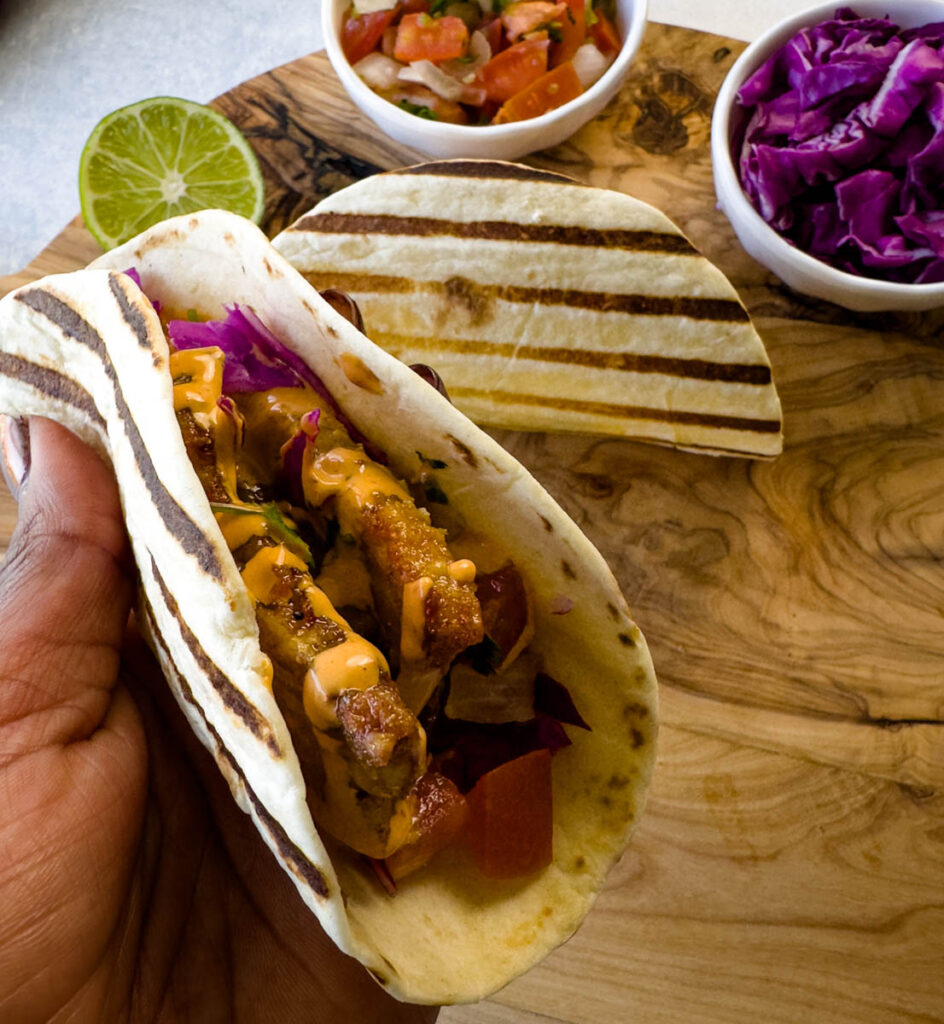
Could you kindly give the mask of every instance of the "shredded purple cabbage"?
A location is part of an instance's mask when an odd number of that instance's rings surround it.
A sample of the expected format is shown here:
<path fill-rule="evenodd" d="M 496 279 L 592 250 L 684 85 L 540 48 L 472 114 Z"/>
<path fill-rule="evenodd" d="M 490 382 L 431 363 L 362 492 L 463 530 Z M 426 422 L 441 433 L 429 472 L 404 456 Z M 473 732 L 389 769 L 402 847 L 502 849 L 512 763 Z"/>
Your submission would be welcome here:
<path fill-rule="evenodd" d="M 288 485 L 292 502 L 295 506 L 304 507 L 305 503 L 302 479 L 303 459 L 308 446 L 314 442 L 318 434 L 321 412 L 321 408 L 316 408 L 301 417 L 301 428 L 281 449 L 283 474 Z"/>
<path fill-rule="evenodd" d="M 168 324 L 169 339 L 177 349 L 191 349 L 217 346 L 224 352 L 223 392 L 227 394 L 271 389 L 277 387 L 300 387 L 312 382 L 313 374 L 297 357 L 272 335 L 253 312 L 247 308 L 236 305 L 227 308 L 225 320 L 207 321 L 171 320 Z M 299 363 L 304 368 L 304 372 L 299 371 Z"/>
<path fill-rule="evenodd" d="M 225 306 L 226 316 L 225 320 L 207 321 L 171 320 L 168 324 L 168 334 L 171 342 L 178 350 L 217 346 L 225 353 L 223 380 L 223 391 L 227 394 L 271 389 L 277 387 L 301 387 L 307 384 L 318 394 L 355 441 L 361 443 L 372 458 L 383 463 L 387 462 L 385 454 L 368 440 L 341 411 L 323 382 L 300 357 L 276 338 L 249 306 Z"/>
<path fill-rule="evenodd" d="M 942 217 L 944 186 L 944 21 L 904 31 L 889 18 L 859 18 L 851 8 L 839 8 L 832 19 L 800 31 L 746 80 L 737 97 L 748 114 L 739 147 L 738 170 L 744 191 L 763 218 L 792 244 L 843 271 L 900 282 L 938 281 L 944 276 Z"/>
<path fill-rule="evenodd" d="M 564 685 L 545 673 L 539 671 L 534 682 L 534 707 L 536 712 L 543 713 L 551 716 L 559 722 L 590 730 L 589 726 L 578 711 L 568 690 Z"/>
<path fill-rule="evenodd" d="M 131 278 L 139 289 L 143 292 L 144 291 L 140 276 L 135 267 L 131 267 L 124 270 L 123 273 Z M 161 303 L 157 300 L 152 299 L 145 294 L 155 311 L 159 314 L 161 310 Z"/>

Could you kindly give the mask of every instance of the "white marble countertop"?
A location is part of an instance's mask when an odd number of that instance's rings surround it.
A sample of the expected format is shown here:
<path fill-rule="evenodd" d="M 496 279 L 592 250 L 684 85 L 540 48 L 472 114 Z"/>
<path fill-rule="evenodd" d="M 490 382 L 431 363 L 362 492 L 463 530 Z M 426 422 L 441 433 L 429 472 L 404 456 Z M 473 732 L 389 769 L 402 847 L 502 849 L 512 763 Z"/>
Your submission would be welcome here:
<path fill-rule="evenodd" d="M 265 70 L 321 48 L 320 3 L 247 0 L 163 0 L 159 3 L 136 0 L 0 0 L 0 274 L 13 273 L 27 264 L 78 211 L 77 170 L 83 144 L 97 121 L 111 110 L 151 95 L 175 95 L 203 102 Z M 649 0 L 649 19 L 749 40 L 785 15 L 812 5 L 808 0 Z"/>

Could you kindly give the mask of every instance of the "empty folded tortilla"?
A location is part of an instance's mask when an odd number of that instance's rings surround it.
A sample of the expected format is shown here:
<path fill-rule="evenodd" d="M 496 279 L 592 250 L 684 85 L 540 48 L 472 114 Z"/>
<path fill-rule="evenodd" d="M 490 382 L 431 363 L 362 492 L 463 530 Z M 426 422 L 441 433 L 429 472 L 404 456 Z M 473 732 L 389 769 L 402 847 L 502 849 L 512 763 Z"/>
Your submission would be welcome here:
<path fill-rule="evenodd" d="M 336 288 L 353 295 L 361 308 L 368 337 L 404 362 L 431 364 L 441 375 L 456 406 L 481 425 L 503 428 L 608 434 L 722 454 L 772 457 L 782 451 L 782 415 L 765 348 L 733 286 L 660 211 L 625 194 L 588 186 L 562 175 L 498 161 L 458 160 L 427 163 L 368 177 L 328 197 L 274 240 L 274 245 L 317 289 Z"/>

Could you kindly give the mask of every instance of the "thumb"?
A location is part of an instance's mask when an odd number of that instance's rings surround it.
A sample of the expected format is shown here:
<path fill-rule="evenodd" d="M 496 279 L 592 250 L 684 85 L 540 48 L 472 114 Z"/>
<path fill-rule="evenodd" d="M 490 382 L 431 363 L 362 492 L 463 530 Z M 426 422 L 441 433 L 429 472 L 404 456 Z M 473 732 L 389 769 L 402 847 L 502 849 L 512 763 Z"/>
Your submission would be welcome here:
<path fill-rule="evenodd" d="M 19 519 L 0 573 L 0 728 L 22 730 L 15 745 L 20 750 L 87 737 L 97 728 L 108 709 L 118 670 L 120 647 L 133 593 L 131 564 L 116 485 L 110 469 L 100 457 L 66 429 L 46 419 L 34 417 L 29 420 L 29 474 L 19 490 Z"/>

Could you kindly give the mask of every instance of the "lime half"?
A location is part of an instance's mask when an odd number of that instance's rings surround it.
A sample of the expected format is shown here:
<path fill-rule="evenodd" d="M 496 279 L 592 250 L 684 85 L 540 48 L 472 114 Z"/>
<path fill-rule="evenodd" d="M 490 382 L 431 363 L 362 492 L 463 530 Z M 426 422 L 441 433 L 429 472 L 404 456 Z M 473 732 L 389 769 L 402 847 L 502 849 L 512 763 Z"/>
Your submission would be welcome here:
<path fill-rule="evenodd" d="M 219 208 L 238 213 L 258 223 L 264 210 L 264 183 L 255 154 L 244 137 L 228 119 L 208 107 L 179 98 L 159 97 L 143 100 L 110 113 L 97 124 L 86 143 L 80 160 L 79 187 L 82 212 L 90 232 L 105 249 L 121 244 L 149 226 L 168 217 L 208 208 Z"/>

